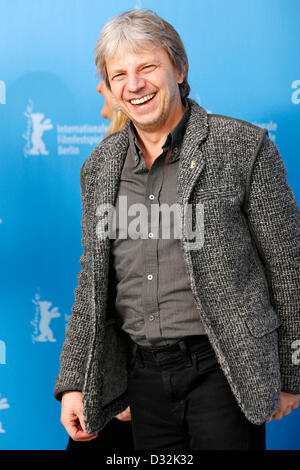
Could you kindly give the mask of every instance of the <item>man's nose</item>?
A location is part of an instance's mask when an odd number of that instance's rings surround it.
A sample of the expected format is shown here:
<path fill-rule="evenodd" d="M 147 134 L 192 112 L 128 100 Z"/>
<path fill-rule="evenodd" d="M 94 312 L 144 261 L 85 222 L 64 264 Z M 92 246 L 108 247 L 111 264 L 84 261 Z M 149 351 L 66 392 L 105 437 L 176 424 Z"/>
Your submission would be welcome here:
<path fill-rule="evenodd" d="M 102 83 L 102 79 L 98 84 L 96 88 L 96 91 L 101 94 L 102 93 L 101 89 Z"/>
<path fill-rule="evenodd" d="M 145 87 L 145 80 L 137 74 L 135 73 L 131 73 L 133 74 L 128 74 L 126 86 L 127 90 L 131 92 L 136 92 L 141 89 Z"/>

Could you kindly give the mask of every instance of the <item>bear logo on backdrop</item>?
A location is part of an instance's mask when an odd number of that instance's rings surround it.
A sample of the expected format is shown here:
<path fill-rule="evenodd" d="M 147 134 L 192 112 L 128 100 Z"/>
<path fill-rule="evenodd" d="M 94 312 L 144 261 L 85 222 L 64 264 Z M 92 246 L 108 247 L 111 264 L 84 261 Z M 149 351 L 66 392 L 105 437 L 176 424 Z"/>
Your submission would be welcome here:
<path fill-rule="evenodd" d="M 27 156 L 50 155 L 44 140 L 44 135 L 46 131 L 50 131 L 54 129 L 54 137 L 52 133 L 57 145 L 56 151 L 57 155 L 80 155 L 81 151 L 81 146 L 89 145 L 92 149 L 101 142 L 107 132 L 109 125 L 105 124 L 77 124 L 73 125 L 67 124 L 55 124 L 55 128 L 50 118 L 45 118 L 45 113 L 40 112 L 34 112 L 34 107 L 33 100 L 30 98 L 24 114 L 27 119 L 27 126 L 25 131 L 22 136 L 26 141 L 24 149 L 24 156 L 29 157 Z M 91 149 L 87 150 L 84 147 L 84 153 L 90 153 Z M 53 149 L 52 147 L 51 154 Z"/>
<path fill-rule="evenodd" d="M 32 342 L 56 342 L 56 339 L 54 337 L 53 331 L 50 327 L 50 323 L 53 318 L 61 317 L 61 313 L 58 311 L 58 307 L 54 307 L 50 308 L 52 306 L 52 302 L 45 300 L 41 300 L 40 296 L 37 292 L 32 300 L 36 307 L 34 319 L 30 323 L 34 328 L 34 333 L 32 336 Z"/>
<path fill-rule="evenodd" d="M 53 126 L 50 118 L 45 118 L 45 114 L 38 112 L 33 112 L 33 101 L 29 98 L 29 103 L 24 114 L 27 118 L 27 127 L 26 131 L 23 135 L 24 139 L 26 140 L 26 144 L 24 148 L 24 154 L 27 158 L 28 155 L 48 155 L 49 153 L 46 147 L 45 143 L 42 138 L 45 131 L 53 130 Z"/>

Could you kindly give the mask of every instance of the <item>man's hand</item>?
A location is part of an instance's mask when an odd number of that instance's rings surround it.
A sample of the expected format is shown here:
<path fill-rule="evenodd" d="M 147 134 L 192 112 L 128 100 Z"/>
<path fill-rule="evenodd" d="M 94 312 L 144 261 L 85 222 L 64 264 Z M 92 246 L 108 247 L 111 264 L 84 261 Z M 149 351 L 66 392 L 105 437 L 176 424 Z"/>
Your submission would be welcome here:
<path fill-rule="evenodd" d="M 89 441 L 97 437 L 98 433 L 91 435 L 86 432 L 83 414 L 82 392 L 76 391 L 68 391 L 63 393 L 61 403 L 61 422 L 70 436 L 74 441 Z"/>
<path fill-rule="evenodd" d="M 298 408 L 299 403 L 300 395 L 295 395 L 284 392 L 281 392 L 281 396 L 280 405 L 279 407 L 273 415 L 265 421 L 268 423 L 274 418 L 274 419 L 279 420 L 285 415 L 289 415 L 290 414 L 292 409 L 294 409 Z"/>
<path fill-rule="evenodd" d="M 115 416 L 115 417 L 121 421 L 131 421 L 131 418 L 130 407 L 127 408 L 122 412 Z"/>

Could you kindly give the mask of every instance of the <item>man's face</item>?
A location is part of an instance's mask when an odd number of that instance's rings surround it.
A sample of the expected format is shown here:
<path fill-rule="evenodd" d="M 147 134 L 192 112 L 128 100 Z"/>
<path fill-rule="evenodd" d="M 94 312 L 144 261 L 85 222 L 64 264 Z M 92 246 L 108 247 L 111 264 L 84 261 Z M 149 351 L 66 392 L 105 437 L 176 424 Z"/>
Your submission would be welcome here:
<path fill-rule="evenodd" d="M 179 106 L 181 106 L 181 99 L 178 84 L 183 82 L 184 74 L 179 72 L 173 65 L 169 58 L 168 54 L 161 48 L 141 48 L 137 53 L 129 51 L 124 45 L 118 49 L 113 57 L 106 62 L 106 66 L 112 92 L 116 100 L 117 104 L 121 109 L 133 122 L 137 128 L 147 131 L 155 131 L 160 128 L 169 121 L 172 121 L 172 117 Z"/>

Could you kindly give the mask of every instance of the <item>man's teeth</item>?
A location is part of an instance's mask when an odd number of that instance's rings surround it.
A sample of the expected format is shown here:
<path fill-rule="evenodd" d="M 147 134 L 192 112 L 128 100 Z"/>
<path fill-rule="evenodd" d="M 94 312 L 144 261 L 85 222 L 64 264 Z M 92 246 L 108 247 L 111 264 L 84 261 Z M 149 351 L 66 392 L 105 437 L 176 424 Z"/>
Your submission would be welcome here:
<path fill-rule="evenodd" d="M 155 93 L 142 97 L 141 99 L 130 100 L 131 104 L 135 105 L 143 103 L 150 100 L 151 99 L 155 96 Z"/>

